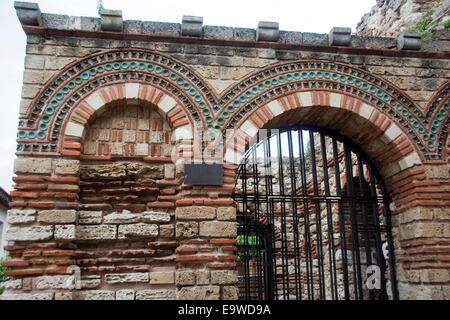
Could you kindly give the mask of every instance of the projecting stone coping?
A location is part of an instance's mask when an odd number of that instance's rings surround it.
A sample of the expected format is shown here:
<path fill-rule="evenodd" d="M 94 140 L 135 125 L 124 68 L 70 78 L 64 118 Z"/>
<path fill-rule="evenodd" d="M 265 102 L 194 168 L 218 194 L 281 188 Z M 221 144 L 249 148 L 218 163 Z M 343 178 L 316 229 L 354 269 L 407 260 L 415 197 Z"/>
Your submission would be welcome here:
<path fill-rule="evenodd" d="M 105 17 L 100 18 L 90 17 L 81 17 L 44 13 L 40 13 L 38 5 L 36 11 L 40 14 L 39 27 L 52 30 L 67 31 L 94 32 L 108 31 L 118 34 L 134 36 L 138 35 L 174 38 L 192 36 L 207 40 L 226 40 L 248 42 L 271 41 L 283 44 L 327 47 L 344 45 L 349 47 L 371 49 L 397 49 L 397 39 L 385 37 L 364 37 L 356 35 L 348 35 L 349 28 L 332 28 L 331 35 L 333 31 L 346 29 L 345 42 L 337 41 L 328 34 L 323 34 L 293 31 L 278 31 L 278 23 L 270 21 L 270 29 L 264 29 L 268 22 L 260 22 L 256 29 L 207 25 L 202 25 L 202 17 L 191 17 L 193 21 L 188 23 L 195 24 L 195 33 L 183 31 L 183 24 L 186 28 L 186 21 L 179 23 L 159 22 L 132 20 L 121 20 L 120 27 L 104 29 Z M 424 41 L 421 50 L 446 52 L 449 45 L 440 45 L 443 41 L 449 41 L 449 32 L 437 32 L 436 36 L 437 40 Z M 17 8 L 17 13 L 27 34 L 34 33 L 27 26 L 32 25 L 36 26 L 37 22 L 32 24 L 26 20 L 20 18 L 21 13 Z M 270 31 L 270 37 L 260 37 L 258 30 Z"/>

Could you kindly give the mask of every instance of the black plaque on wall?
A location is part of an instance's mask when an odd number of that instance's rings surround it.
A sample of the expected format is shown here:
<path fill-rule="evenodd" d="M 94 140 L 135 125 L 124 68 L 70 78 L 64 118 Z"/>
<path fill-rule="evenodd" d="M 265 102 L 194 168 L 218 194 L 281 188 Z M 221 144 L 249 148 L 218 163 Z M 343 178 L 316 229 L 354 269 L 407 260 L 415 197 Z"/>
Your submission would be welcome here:
<path fill-rule="evenodd" d="M 185 163 L 184 168 L 184 184 L 189 185 L 223 185 L 223 165 L 215 163 L 210 164 L 204 163 Z"/>

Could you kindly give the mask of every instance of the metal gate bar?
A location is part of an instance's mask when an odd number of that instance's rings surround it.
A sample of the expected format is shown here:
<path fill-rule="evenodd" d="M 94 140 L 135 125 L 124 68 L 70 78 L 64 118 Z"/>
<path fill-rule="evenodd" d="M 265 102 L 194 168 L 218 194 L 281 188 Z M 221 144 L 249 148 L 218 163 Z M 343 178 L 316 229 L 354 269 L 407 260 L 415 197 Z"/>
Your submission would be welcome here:
<path fill-rule="evenodd" d="M 234 199 L 239 203 L 238 218 L 239 222 L 237 244 L 240 298 L 250 300 L 278 299 L 282 300 L 299 299 L 397 299 L 392 237 L 389 206 L 384 186 L 376 170 L 368 159 L 354 144 L 337 134 L 318 128 L 298 126 L 281 130 L 274 130 L 257 136 L 257 143 L 248 149 L 239 168 Z"/>

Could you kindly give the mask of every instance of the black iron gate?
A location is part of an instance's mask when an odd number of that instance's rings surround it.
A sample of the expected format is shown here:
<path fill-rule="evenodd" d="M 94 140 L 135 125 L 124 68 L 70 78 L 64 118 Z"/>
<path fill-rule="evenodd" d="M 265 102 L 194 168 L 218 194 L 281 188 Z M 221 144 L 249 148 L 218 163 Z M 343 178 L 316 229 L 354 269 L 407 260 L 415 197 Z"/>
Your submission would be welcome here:
<path fill-rule="evenodd" d="M 337 134 L 319 128 L 305 127 L 296 127 L 280 130 L 260 131 L 256 142 L 245 154 L 239 169 L 234 198 L 239 204 L 237 248 L 240 299 L 269 299 L 284 300 L 301 299 L 397 299 L 392 238 L 389 206 L 384 186 L 374 166 L 354 144 Z"/>

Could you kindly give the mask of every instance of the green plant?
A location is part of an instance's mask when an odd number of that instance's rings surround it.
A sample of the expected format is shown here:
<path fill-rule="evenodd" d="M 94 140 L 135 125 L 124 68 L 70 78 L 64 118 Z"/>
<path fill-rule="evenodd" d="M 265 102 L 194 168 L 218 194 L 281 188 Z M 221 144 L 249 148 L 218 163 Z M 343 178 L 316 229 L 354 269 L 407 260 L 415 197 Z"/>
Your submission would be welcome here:
<path fill-rule="evenodd" d="M 2 266 L 4 260 L 5 261 L 9 259 L 6 259 L 0 258 L 0 295 L 2 294 L 5 288 L 2 285 L 2 284 L 10 279 L 11 278 L 7 276 L 3 273 L 7 270 L 9 270 L 9 268 L 5 267 Z"/>
<path fill-rule="evenodd" d="M 443 23 L 443 27 L 444 25 L 445 29 L 449 29 L 450 27 L 450 19 L 445 20 Z"/>
<path fill-rule="evenodd" d="M 259 248 L 246 248 L 246 250 L 239 250 L 237 253 L 237 258 L 238 262 L 242 263 L 248 260 L 257 259 L 259 260 L 262 259 L 262 250 Z M 260 240 L 258 236 L 249 236 L 239 235 L 236 239 L 236 244 L 239 246 L 247 246 L 260 245 Z"/>
<path fill-rule="evenodd" d="M 432 3 L 424 7 L 425 13 L 422 19 L 413 27 L 411 31 L 420 33 L 421 35 L 422 40 L 431 40 L 434 38 L 435 28 L 431 26 L 432 20 L 432 16 L 434 12 L 435 8 L 433 3 Z"/>
<path fill-rule="evenodd" d="M 434 28 L 430 28 L 431 19 L 431 15 L 426 14 L 415 26 L 412 30 L 412 31 L 420 33 L 423 40 L 429 40 L 433 39 L 434 35 Z"/>

